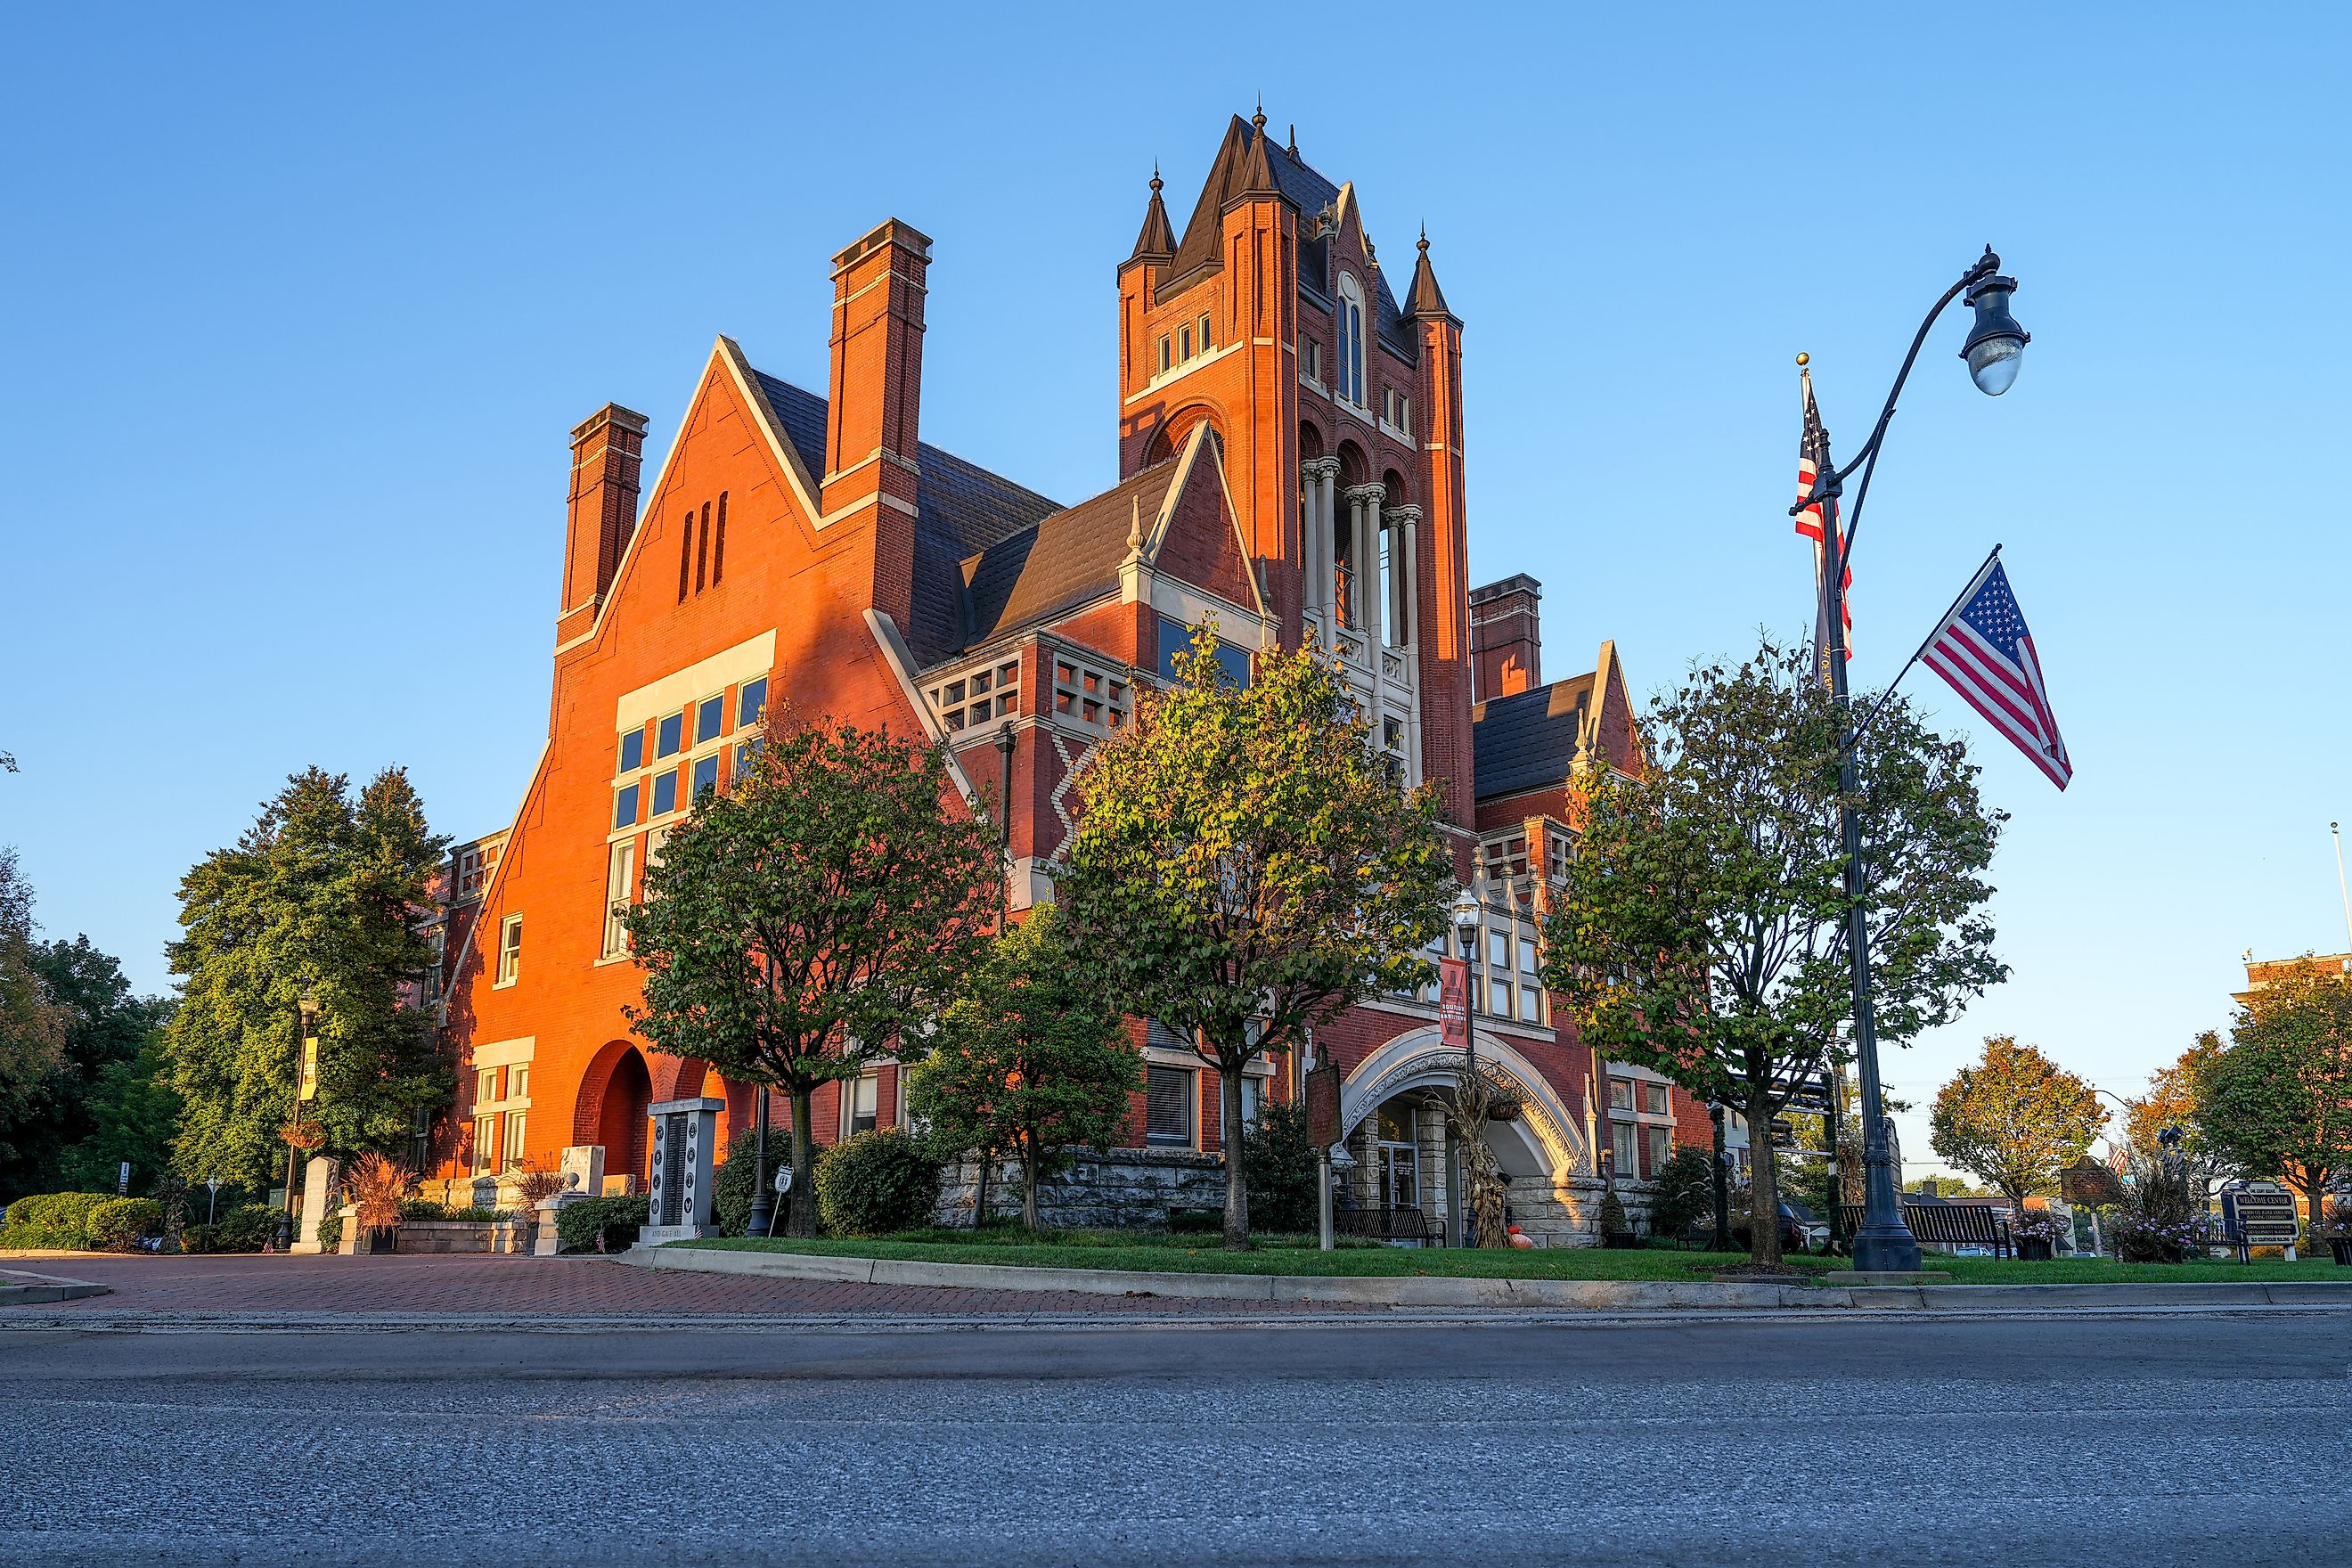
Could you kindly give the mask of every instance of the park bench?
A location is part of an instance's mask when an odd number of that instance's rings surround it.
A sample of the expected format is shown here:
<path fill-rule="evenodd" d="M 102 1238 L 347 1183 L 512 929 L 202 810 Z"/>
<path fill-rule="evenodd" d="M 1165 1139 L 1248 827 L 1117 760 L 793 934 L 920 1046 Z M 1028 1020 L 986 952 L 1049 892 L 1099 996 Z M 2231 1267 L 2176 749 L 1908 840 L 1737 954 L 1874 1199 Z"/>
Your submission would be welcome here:
<path fill-rule="evenodd" d="M 1334 1235 L 1371 1239 L 1385 1242 L 1413 1242 L 1425 1247 L 1439 1243 L 1443 1237 L 1430 1227 L 1424 1211 L 1417 1207 L 1337 1208 L 1333 1211 Z"/>
<path fill-rule="evenodd" d="M 1903 1205 L 1903 1215 L 1913 1236 L 1921 1244 L 1947 1247 L 1963 1244 L 1992 1247 L 1996 1258 L 2014 1257 L 2014 1243 L 2009 1221 L 1996 1211 L 1978 1205 L 1941 1204 Z M 1840 1205 L 1843 1233 L 1849 1239 L 1862 1227 L 1864 1208 L 1860 1204 Z"/>

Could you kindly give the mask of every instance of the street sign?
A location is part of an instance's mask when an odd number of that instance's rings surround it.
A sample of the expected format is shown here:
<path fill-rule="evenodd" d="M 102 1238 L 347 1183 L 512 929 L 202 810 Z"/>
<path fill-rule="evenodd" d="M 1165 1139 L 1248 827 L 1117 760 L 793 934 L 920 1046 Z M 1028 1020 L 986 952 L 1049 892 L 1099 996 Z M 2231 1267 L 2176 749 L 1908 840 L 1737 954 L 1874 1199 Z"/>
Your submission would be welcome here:
<path fill-rule="evenodd" d="M 2294 1195 L 2280 1184 L 2269 1182 L 2248 1182 L 2226 1186 L 2221 1195 L 2225 1224 L 2251 1247 L 2294 1247 L 2299 1242 L 2301 1226 Z"/>
<path fill-rule="evenodd" d="M 126 1194 L 131 1168 L 130 1161 L 120 1162 L 118 1183 L 118 1194 Z"/>

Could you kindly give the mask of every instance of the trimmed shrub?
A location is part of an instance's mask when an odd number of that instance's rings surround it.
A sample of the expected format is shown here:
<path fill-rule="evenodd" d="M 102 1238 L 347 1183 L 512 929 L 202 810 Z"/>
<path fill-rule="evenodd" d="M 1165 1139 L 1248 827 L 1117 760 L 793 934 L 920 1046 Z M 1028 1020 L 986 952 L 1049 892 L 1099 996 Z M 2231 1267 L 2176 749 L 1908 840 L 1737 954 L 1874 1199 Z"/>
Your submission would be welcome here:
<path fill-rule="evenodd" d="M 1632 1228 L 1622 1203 L 1613 1188 L 1605 1193 L 1600 1217 L 1600 1227 L 1602 1235 L 1610 1237 L 1632 1234 Z"/>
<path fill-rule="evenodd" d="M 1303 1233 L 1317 1228 L 1318 1203 L 1318 1163 L 1303 1103 L 1265 1101 L 1257 1118 L 1244 1127 L 1243 1161 L 1249 1214 L 1253 1227 L 1271 1232 Z M 1217 1228 L 1222 1229 L 1221 1209 Z"/>
<path fill-rule="evenodd" d="M 649 1220 L 649 1196 L 638 1195 L 583 1199 L 565 1205 L 558 1215 L 558 1236 L 565 1250 L 595 1250 L 601 1236 L 605 1252 L 622 1251 L 635 1241 L 639 1229 Z"/>
<path fill-rule="evenodd" d="M 401 1221 L 442 1221 L 482 1223 L 512 1217 L 507 1211 L 476 1205 L 454 1206 L 422 1199 L 406 1199 L 400 1204 L 399 1214 Z"/>
<path fill-rule="evenodd" d="M 28 1224 L 11 1223 L 0 1226 L 0 1250 L 82 1250 L 86 1242 L 79 1233 L 57 1230 L 51 1227 Z"/>
<path fill-rule="evenodd" d="M 154 1199 L 123 1197 L 112 1199 L 95 1206 L 90 1212 L 87 1231 L 90 1246 L 100 1249 L 124 1251 L 137 1250 L 142 1241 L 160 1234 L 163 1222 L 163 1205 Z"/>
<path fill-rule="evenodd" d="M 1696 1224 L 1712 1219 L 1715 1169 L 1715 1158 L 1711 1151 L 1688 1146 L 1677 1148 L 1654 1178 L 1651 1212 L 1651 1233 L 1655 1237 L 1679 1238 Z"/>
<path fill-rule="evenodd" d="M 320 1220 L 317 1231 L 317 1238 L 323 1251 L 332 1252 L 339 1248 L 342 1228 L 342 1216 L 339 1211 L 328 1214 Z"/>
<path fill-rule="evenodd" d="M 940 1163 L 901 1128 L 860 1132 L 828 1148 L 817 1162 L 814 1182 L 819 1215 L 826 1232 L 839 1236 L 877 1236 L 930 1223 L 941 1189 Z"/>
<path fill-rule="evenodd" d="M 713 1179 L 713 1214 L 719 1234 L 727 1237 L 745 1236 L 755 1192 L 754 1140 L 749 1130 L 730 1141 L 726 1160 L 719 1166 Z M 781 1152 L 788 1163 L 789 1150 L 781 1150 L 772 1142 L 769 1163 L 772 1182 Z M 777 1229 L 782 1229 L 782 1203 L 777 1204 L 774 1223 Z"/>
<path fill-rule="evenodd" d="M 66 1192 L 28 1195 L 9 1205 L 5 1214 L 8 1224 L 27 1226 L 71 1235 L 79 1239 L 66 1245 L 79 1247 L 88 1245 L 90 1215 L 100 1205 L 118 1201 L 113 1193 Z"/>
<path fill-rule="evenodd" d="M 220 1253 L 257 1253 L 273 1239 L 282 1212 L 275 1205 L 265 1204 L 243 1204 L 223 1211 L 216 1224 L 187 1227 L 183 1236 L 184 1249 L 190 1252 Z"/>

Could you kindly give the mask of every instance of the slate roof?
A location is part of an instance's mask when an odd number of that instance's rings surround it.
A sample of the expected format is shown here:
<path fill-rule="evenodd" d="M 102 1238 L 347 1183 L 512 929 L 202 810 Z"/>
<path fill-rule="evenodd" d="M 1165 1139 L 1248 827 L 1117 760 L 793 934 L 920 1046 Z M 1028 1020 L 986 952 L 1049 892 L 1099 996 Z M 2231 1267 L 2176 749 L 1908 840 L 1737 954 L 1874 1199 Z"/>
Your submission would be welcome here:
<path fill-rule="evenodd" d="M 1138 509 L 1148 531 L 1175 476 L 1177 458 L 1144 470 L 1109 490 L 1068 508 L 932 445 L 920 444 L 911 625 L 901 629 L 919 664 L 928 668 L 964 649 L 1062 614 L 1116 588 Z M 814 481 L 824 476 L 827 399 L 756 370 L 756 376 L 788 439 Z"/>
<path fill-rule="evenodd" d="M 1315 215 L 1336 204 L 1340 187 L 1286 149 L 1276 148 L 1255 123 L 1235 114 L 1231 121 L 1168 271 L 1169 292 L 1181 291 L 1195 273 L 1219 263 L 1222 216 L 1225 205 L 1244 195 L 1268 189 L 1290 202 L 1303 216 Z M 1381 269 L 1374 268 L 1374 325 L 1378 339 L 1409 360 L 1417 360 L 1417 344 Z"/>
<path fill-rule="evenodd" d="M 1474 766 L 1477 797 L 1484 800 L 1565 784 L 1576 753 L 1579 714 L 1591 699 L 1597 671 L 1479 703 L 1474 713 Z"/>

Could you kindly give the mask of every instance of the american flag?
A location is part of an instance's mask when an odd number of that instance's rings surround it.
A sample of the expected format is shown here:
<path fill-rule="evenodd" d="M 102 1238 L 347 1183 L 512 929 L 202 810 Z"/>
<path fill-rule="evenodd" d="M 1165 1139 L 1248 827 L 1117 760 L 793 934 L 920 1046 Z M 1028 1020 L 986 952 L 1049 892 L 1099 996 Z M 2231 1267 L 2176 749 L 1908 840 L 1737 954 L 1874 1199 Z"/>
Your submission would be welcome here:
<path fill-rule="evenodd" d="M 1820 658 L 1827 660 L 1826 593 L 1822 591 L 1826 558 L 1824 518 L 1822 506 L 1817 503 L 1795 513 L 1795 531 L 1813 541 L 1817 595 L 1817 634 L 1821 646 Z M 1797 500 L 1801 506 L 1812 492 L 1819 472 L 1811 453 L 1820 424 L 1809 368 L 1800 371 L 1803 417 Z M 1851 564 L 1842 563 L 1842 587 L 1844 591 L 1843 621 L 1848 652 L 1852 653 Z"/>
<path fill-rule="evenodd" d="M 1921 660 L 1944 679 L 1973 708 L 2027 755 L 2063 792 L 2072 776 L 2072 764 L 2049 705 L 2034 645 L 1996 550 L 1923 650 Z"/>

